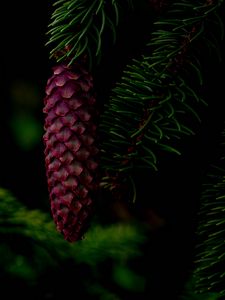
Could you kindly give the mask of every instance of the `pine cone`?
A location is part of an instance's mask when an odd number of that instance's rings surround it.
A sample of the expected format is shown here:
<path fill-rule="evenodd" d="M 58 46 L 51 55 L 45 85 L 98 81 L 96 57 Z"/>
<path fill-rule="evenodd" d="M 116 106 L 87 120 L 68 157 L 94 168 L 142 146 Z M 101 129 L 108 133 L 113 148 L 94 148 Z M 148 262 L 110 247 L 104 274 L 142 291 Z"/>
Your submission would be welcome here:
<path fill-rule="evenodd" d="M 48 80 L 46 88 L 46 93 L 43 112 L 46 114 L 44 127 L 45 133 L 43 137 L 45 148 L 45 161 L 47 178 L 53 218 L 58 230 L 63 234 L 65 239 L 71 242 L 75 241 L 81 238 L 87 228 L 90 217 L 93 212 L 93 194 L 96 190 L 97 186 L 96 169 L 98 166 L 98 150 L 96 146 L 96 124 L 97 111 L 95 106 L 96 100 L 93 91 L 93 81 L 91 75 L 82 66 L 77 63 L 72 68 L 62 64 L 54 67 L 52 77 Z"/>

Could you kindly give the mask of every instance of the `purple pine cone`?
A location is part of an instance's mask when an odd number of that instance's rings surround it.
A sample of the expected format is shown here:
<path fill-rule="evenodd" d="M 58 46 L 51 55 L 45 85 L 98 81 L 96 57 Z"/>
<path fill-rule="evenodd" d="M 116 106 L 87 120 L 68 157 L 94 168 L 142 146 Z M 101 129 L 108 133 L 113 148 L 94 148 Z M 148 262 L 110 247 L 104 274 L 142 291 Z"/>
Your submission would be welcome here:
<path fill-rule="evenodd" d="M 93 199 L 92 194 L 98 187 L 96 173 L 98 166 L 98 149 L 96 146 L 96 123 L 97 111 L 95 106 L 96 102 L 93 90 L 93 81 L 91 76 L 85 68 L 79 64 L 75 64 L 71 67 L 61 64 L 53 68 L 53 75 L 48 79 L 44 101 L 45 124 L 44 125 L 45 133 L 43 137 L 45 148 L 45 161 L 52 215 L 58 231 L 62 233 L 65 239 L 71 242 L 81 239 L 87 228 L 90 217 L 93 212 Z"/>

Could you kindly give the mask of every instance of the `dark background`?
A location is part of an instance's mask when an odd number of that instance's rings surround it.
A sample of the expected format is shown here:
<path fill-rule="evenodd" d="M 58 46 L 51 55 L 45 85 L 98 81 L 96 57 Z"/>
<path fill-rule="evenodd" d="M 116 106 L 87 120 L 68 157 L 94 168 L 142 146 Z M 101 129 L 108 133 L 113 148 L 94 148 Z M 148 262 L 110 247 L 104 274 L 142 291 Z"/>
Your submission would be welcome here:
<path fill-rule="evenodd" d="M 50 16 L 50 8 L 51 6 L 49 1 L 33 1 L 32 4 L 28 1 L 19 1 L 12 4 L 4 4 L 4 10 L 8 17 L 5 21 L 2 39 L 1 80 L 2 99 L 1 128 L 2 143 L 1 152 L 1 185 L 13 191 L 15 195 L 31 207 L 45 207 L 47 194 L 46 189 L 42 138 L 43 130 L 43 116 L 42 111 L 43 101 L 47 79 L 50 74 L 50 63 L 48 59 L 48 49 L 45 47 L 47 26 Z M 21 119 L 27 117 L 31 119 L 28 123 L 28 127 L 34 125 L 33 134 L 37 137 L 32 139 L 32 132 L 26 136 L 26 122 L 22 123 L 20 131 L 17 131 L 16 115 L 21 115 Z M 20 135 L 24 137 L 19 138 Z"/>
<path fill-rule="evenodd" d="M 166 222 L 166 226 L 155 234 L 153 240 L 143 249 L 143 256 L 139 263 L 140 268 L 145 268 L 149 283 L 146 293 L 146 297 L 151 294 L 156 299 L 160 299 L 165 296 L 174 295 L 182 288 L 192 264 L 195 239 L 196 214 L 199 206 L 199 196 L 201 192 L 201 184 L 210 164 L 214 162 L 219 156 L 219 141 L 221 132 L 224 127 L 224 80 L 222 75 L 224 71 L 224 58 L 220 63 L 213 57 L 209 57 L 207 51 L 202 53 L 205 82 L 203 92 L 205 99 L 209 106 L 202 110 L 202 121 L 195 136 L 186 138 L 182 142 L 181 146 L 183 153 L 181 157 L 165 155 L 161 158 L 159 168 L 161 172 L 154 174 L 149 172 L 136 174 L 137 189 L 140 200 L 139 208 L 141 217 L 145 209 L 151 209 Z M 45 86 L 50 73 L 53 62 L 49 60 L 49 49 L 44 45 L 47 41 L 46 33 L 52 9 L 50 1 L 21 1 L 11 4 L 4 4 L 3 13 L 5 17 L 1 31 L 1 107 L 0 128 L 1 140 L 0 171 L 0 186 L 11 190 L 17 198 L 31 208 L 40 208 L 48 212 L 49 208 L 48 195 L 45 174 L 42 137 L 44 117 L 42 111 Z M 124 16 L 122 22 L 123 26 L 118 37 L 118 45 L 108 49 L 104 56 L 104 62 L 98 71 L 97 82 L 101 100 L 106 95 L 115 79 L 119 77 L 124 66 L 133 55 L 139 54 L 140 45 L 144 44 L 148 28 L 151 24 L 147 14 L 138 11 L 133 17 Z M 224 53 L 224 41 L 220 44 Z M 27 127 L 31 128 L 31 132 L 26 131 Z"/>

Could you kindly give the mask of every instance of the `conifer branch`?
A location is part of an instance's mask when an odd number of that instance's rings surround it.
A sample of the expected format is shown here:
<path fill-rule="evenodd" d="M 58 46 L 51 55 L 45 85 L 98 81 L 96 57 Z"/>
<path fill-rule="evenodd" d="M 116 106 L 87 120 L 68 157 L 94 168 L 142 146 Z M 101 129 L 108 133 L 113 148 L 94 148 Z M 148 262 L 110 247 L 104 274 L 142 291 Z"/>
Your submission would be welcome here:
<path fill-rule="evenodd" d="M 177 153 L 181 153 L 174 146 L 174 140 L 179 138 L 183 135 L 193 134 L 193 129 L 187 119 L 191 116 L 199 121 L 201 120 L 195 108 L 205 103 L 197 91 L 203 83 L 200 58 L 197 51 L 198 41 L 206 37 L 209 30 L 208 23 L 211 27 L 210 19 L 214 20 L 214 16 L 222 1 L 190 3 L 190 1 L 184 0 L 172 4 L 168 10 L 167 14 L 154 23 L 155 29 L 150 37 L 145 54 L 139 59 L 134 59 L 132 64 L 127 65 L 122 78 L 113 89 L 109 101 L 101 118 L 100 128 L 102 136 L 102 162 L 105 168 L 114 172 L 125 172 L 135 166 L 157 168 L 157 153 L 161 150 Z"/>
<path fill-rule="evenodd" d="M 207 292 L 219 293 L 219 299 L 223 299 L 225 295 L 224 279 L 225 273 L 225 245 L 224 241 L 225 231 L 225 160 L 223 156 L 218 163 L 211 167 L 206 177 L 205 182 L 202 186 L 201 203 L 198 216 L 198 220 L 199 220 L 196 232 L 197 238 L 197 242 L 195 252 L 195 258 L 193 275 L 194 289 L 197 294 L 203 294 Z M 221 136 L 225 137 L 225 131 Z"/>
<path fill-rule="evenodd" d="M 69 66 L 78 58 L 84 54 L 89 55 L 89 60 L 92 61 L 92 56 L 99 59 L 101 55 L 102 36 L 109 29 L 113 36 L 113 40 L 115 41 L 116 28 L 119 22 L 119 11 L 121 8 L 121 1 L 115 0 L 108 1 L 102 0 L 80 0 L 62 1 L 60 0 L 55 2 L 53 6 L 56 7 L 51 16 L 52 21 L 49 25 L 49 30 L 47 33 L 49 39 L 46 45 L 51 45 L 52 49 L 50 52 L 50 58 L 56 57 L 57 62 L 62 61 L 69 58 Z M 131 5 L 130 0 L 122 1 L 127 2 L 130 7 Z"/>

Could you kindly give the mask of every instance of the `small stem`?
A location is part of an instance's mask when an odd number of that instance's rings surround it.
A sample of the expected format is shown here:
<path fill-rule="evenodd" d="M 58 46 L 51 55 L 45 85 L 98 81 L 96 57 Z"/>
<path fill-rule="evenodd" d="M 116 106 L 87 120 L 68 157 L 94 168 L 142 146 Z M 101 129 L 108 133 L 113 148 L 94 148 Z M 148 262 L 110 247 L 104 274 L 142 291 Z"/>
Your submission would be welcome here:
<path fill-rule="evenodd" d="M 136 132 L 131 135 L 131 138 L 133 138 L 142 133 L 142 132 L 148 124 L 150 121 L 153 115 L 153 112 L 151 112 L 148 117 L 146 121 Z"/>

